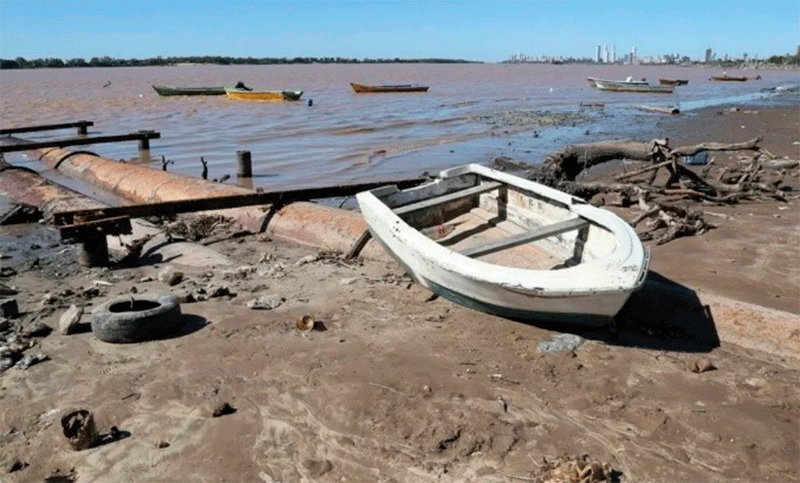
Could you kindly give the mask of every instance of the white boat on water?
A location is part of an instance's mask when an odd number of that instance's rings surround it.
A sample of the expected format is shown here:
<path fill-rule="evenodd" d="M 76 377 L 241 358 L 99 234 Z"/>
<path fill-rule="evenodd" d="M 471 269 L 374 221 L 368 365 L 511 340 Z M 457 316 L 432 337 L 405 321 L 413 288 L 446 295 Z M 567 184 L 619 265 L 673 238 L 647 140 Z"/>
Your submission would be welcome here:
<path fill-rule="evenodd" d="M 656 93 L 662 93 L 666 94 L 674 92 L 675 86 L 673 85 L 654 85 L 652 86 L 648 84 L 629 84 L 612 82 L 597 80 L 595 85 L 598 89 L 603 91 L 622 92 Z"/>
<path fill-rule="evenodd" d="M 599 78 L 591 77 L 587 77 L 587 81 L 591 87 L 597 87 L 598 81 L 602 82 L 606 84 L 635 85 L 648 85 L 646 79 L 637 80 L 630 76 L 623 80 L 611 80 Z"/>
<path fill-rule="evenodd" d="M 642 285 L 647 271 L 649 256 L 631 226 L 611 212 L 590 205 L 583 200 L 534 182 L 478 165 L 472 164 L 442 172 L 434 181 L 406 190 L 388 186 L 357 194 L 357 199 L 371 233 L 406 269 L 419 283 L 443 297 L 465 306 L 497 315 L 518 319 L 548 320 L 591 325 L 605 325 L 622 307 L 630 295 Z"/>

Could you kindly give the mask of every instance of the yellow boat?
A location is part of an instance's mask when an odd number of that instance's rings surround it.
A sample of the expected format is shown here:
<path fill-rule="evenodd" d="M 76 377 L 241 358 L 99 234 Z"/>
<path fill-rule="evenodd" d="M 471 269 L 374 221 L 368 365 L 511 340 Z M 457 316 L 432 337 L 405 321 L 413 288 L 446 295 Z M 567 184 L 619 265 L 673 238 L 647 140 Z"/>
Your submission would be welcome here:
<path fill-rule="evenodd" d="M 269 101 L 295 101 L 299 100 L 303 93 L 303 91 L 261 91 L 225 88 L 226 96 L 231 99 Z"/>

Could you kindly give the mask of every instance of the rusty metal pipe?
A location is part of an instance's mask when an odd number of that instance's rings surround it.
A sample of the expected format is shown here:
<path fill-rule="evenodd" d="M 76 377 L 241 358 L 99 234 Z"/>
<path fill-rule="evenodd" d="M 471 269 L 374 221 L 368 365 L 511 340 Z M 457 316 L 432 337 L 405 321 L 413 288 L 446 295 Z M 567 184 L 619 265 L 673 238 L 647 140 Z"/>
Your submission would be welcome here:
<path fill-rule="evenodd" d="M 33 172 L 7 165 L 0 165 L 0 190 L 16 202 L 24 203 L 38 207 L 44 214 L 45 218 L 50 218 L 54 212 L 82 209 L 96 209 L 108 206 L 59 185 L 50 182 Z M 81 244 L 81 250 L 79 254 L 79 261 L 83 266 L 91 267 L 106 266 L 109 260 L 107 239 L 105 235 L 99 235 L 85 240 Z"/>
<path fill-rule="evenodd" d="M 121 197 L 134 203 L 145 203 L 252 193 L 252 190 L 218 183 L 128 163 L 124 163 L 90 154 L 76 153 L 63 149 L 51 148 L 42 150 L 41 161 L 64 174 L 112 192 Z M 244 207 L 218 211 L 222 215 L 232 218 L 242 227 L 253 232 L 262 232 L 267 221 L 266 232 L 270 235 L 319 248 L 347 252 L 366 229 L 366 223 L 358 213 L 306 202 L 295 202 L 284 207 L 275 213 L 271 213 L 263 207 Z M 377 242 L 369 242 L 362 252 L 364 257 L 389 260 L 388 255 Z"/>
<path fill-rule="evenodd" d="M 62 186 L 50 182 L 33 172 L 13 167 L 7 166 L 0 166 L 0 191 L 4 192 L 14 201 L 35 206 L 42 210 L 46 218 L 51 216 L 53 212 L 87 209 L 95 209 L 107 207 L 103 203 L 93 200 Z"/>

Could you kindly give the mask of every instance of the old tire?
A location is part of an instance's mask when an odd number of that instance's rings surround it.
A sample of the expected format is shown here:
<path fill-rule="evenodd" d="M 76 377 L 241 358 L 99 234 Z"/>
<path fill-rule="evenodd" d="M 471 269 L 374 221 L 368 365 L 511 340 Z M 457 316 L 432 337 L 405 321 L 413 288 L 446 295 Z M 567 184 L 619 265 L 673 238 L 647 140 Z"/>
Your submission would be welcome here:
<path fill-rule="evenodd" d="M 178 298 L 171 294 L 138 294 L 131 297 L 119 297 L 110 300 L 97 307 L 92 311 L 91 324 L 92 332 L 101 340 L 113 343 L 130 343 L 156 339 L 160 338 L 174 331 L 182 320 L 180 307 Z"/>

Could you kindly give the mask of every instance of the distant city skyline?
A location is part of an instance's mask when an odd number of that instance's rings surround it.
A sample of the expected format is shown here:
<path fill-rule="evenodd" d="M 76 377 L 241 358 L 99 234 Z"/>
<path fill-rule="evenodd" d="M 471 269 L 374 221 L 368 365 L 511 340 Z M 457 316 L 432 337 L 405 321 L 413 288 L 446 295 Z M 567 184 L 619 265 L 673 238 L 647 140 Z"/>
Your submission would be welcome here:
<path fill-rule="evenodd" d="M 745 60 L 753 61 L 764 60 L 772 56 L 760 57 L 746 53 L 736 56 L 731 56 L 727 54 L 718 56 L 712 48 L 708 48 L 700 55 L 694 57 L 678 52 L 663 53 L 656 55 L 639 55 L 635 45 L 630 48 L 630 52 L 617 56 L 617 45 L 597 45 L 593 56 L 571 57 L 559 55 L 529 55 L 521 52 L 508 57 L 505 62 L 536 62 L 562 60 L 567 60 L 605 64 L 623 63 L 628 64 L 634 63 L 649 64 L 660 63 L 701 62 L 708 63 L 722 61 Z M 800 56 L 800 45 L 797 45 L 797 52 Z"/>
<path fill-rule="evenodd" d="M 642 58 L 677 53 L 702 61 L 708 47 L 718 56 L 759 58 L 794 53 L 800 41 L 800 1 L 740 1 L 638 2 L 532 1 L 404 2 L 303 1 L 295 2 L 229 0 L 225 3 L 201 0 L 165 2 L 146 0 L 118 4 L 106 2 L 36 2 L 8 0 L 0 3 L 0 59 L 33 58 L 88 59 L 93 57 L 142 58 L 181 56 L 281 57 L 410 58 L 442 58 L 499 63 L 518 51 L 533 56 L 557 56 L 594 59 L 597 45 L 616 47 L 618 59 L 629 55 L 634 45 Z"/>

